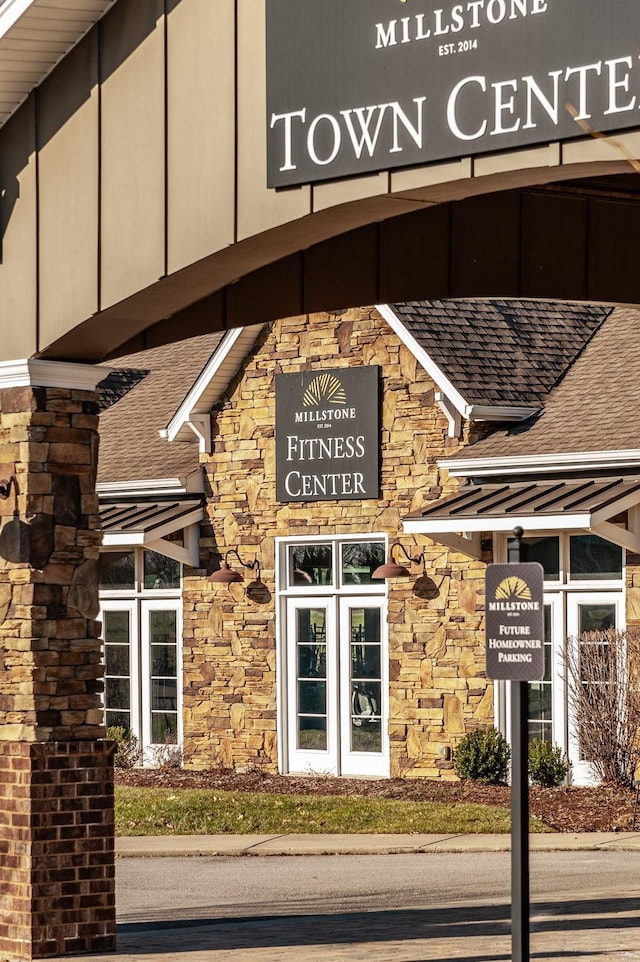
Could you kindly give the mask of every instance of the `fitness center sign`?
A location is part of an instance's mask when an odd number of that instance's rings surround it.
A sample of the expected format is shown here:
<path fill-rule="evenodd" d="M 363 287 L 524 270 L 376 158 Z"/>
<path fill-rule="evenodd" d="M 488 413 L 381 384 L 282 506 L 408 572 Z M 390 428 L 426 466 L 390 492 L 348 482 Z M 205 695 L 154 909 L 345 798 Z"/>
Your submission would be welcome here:
<path fill-rule="evenodd" d="M 282 187 L 553 141 L 640 126 L 640 2 L 634 0 L 334 0 L 267 0 L 267 114 L 268 186 Z"/>
<path fill-rule="evenodd" d="M 379 404 L 378 399 L 379 367 L 372 366 L 363 368 L 329 370 L 276 376 L 276 495 L 279 502 L 371 499 L 379 496 Z"/>
<path fill-rule="evenodd" d="M 486 575 L 486 676 L 494 680 L 529 681 L 544 679 L 544 636 L 543 569 L 539 563 L 488 565 Z"/>

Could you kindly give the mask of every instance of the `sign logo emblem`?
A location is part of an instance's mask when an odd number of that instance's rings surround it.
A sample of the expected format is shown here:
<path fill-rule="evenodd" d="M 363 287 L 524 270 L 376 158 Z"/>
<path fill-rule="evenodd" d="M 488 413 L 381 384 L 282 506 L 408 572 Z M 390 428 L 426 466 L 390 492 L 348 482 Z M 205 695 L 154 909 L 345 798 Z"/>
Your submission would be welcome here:
<path fill-rule="evenodd" d="M 323 403 L 346 405 L 347 401 L 345 390 L 340 380 L 333 375 L 325 373 L 314 378 L 308 386 L 304 394 L 302 402 L 304 406 L 318 406 Z"/>
<path fill-rule="evenodd" d="M 497 587 L 495 593 L 496 600 L 531 600 L 531 590 L 528 584 L 522 578 L 515 576 L 511 576 L 504 579 Z"/>

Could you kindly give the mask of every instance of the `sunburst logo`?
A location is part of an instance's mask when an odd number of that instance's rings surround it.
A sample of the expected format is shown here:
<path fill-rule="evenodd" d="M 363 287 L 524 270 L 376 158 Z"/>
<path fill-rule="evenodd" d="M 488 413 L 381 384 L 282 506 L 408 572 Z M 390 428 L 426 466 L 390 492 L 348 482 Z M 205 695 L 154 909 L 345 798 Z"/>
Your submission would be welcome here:
<path fill-rule="evenodd" d="M 531 600 L 532 596 L 531 590 L 528 584 L 521 578 L 517 576 L 509 576 L 500 582 L 495 591 L 495 596 L 496 600 L 500 600 L 515 599 L 523 601 Z"/>
<path fill-rule="evenodd" d="M 346 393 L 339 379 L 333 375 L 325 373 L 317 376 L 309 383 L 303 396 L 302 402 L 305 407 L 316 406 L 322 403 L 339 405 L 343 405 L 347 403 Z"/>

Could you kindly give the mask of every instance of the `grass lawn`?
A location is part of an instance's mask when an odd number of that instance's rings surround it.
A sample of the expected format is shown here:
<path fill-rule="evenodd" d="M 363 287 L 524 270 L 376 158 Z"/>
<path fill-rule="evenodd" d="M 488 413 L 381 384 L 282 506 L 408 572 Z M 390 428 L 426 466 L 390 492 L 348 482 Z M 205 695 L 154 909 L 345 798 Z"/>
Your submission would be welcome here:
<path fill-rule="evenodd" d="M 116 790 L 116 834 L 122 836 L 154 835 L 324 833 L 342 834 L 421 833 L 432 834 L 509 833 L 511 815 L 507 809 L 486 805 L 464 803 L 452 804 L 343 796 L 314 796 L 269 794 L 198 789 L 171 789 L 141 788 L 118 786 Z M 539 820 L 531 819 L 531 832 L 552 831 Z"/>

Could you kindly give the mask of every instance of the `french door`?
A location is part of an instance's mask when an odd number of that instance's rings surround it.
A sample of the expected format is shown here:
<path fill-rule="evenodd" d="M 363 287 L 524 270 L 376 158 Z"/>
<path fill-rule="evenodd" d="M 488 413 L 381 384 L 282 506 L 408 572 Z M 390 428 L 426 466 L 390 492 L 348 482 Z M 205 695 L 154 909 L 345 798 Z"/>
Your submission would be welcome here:
<path fill-rule="evenodd" d="M 180 741 L 179 670 L 180 600 L 148 600 L 106 600 L 102 602 L 101 613 L 105 658 L 105 713 L 107 726 L 119 726 L 131 731 L 143 749 L 174 744 Z"/>
<path fill-rule="evenodd" d="M 358 775 L 385 776 L 390 772 L 387 730 L 387 695 L 388 685 L 385 630 L 385 600 L 362 597 L 338 597 L 289 598 L 286 603 L 286 660 L 287 666 L 286 707 L 288 767 L 291 772 L 311 772 L 350 776 Z"/>
<path fill-rule="evenodd" d="M 604 592 L 575 593 L 567 595 L 567 644 L 576 646 L 581 635 L 588 632 L 623 628 L 623 595 Z M 598 780 L 581 748 L 576 730 L 575 717 L 569 697 L 568 714 L 568 755 L 572 765 L 573 778 L 579 784 L 590 784 Z M 580 656 L 574 652 L 574 659 Z M 567 684 L 571 684 L 571 680 L 567 678 Z"/>

